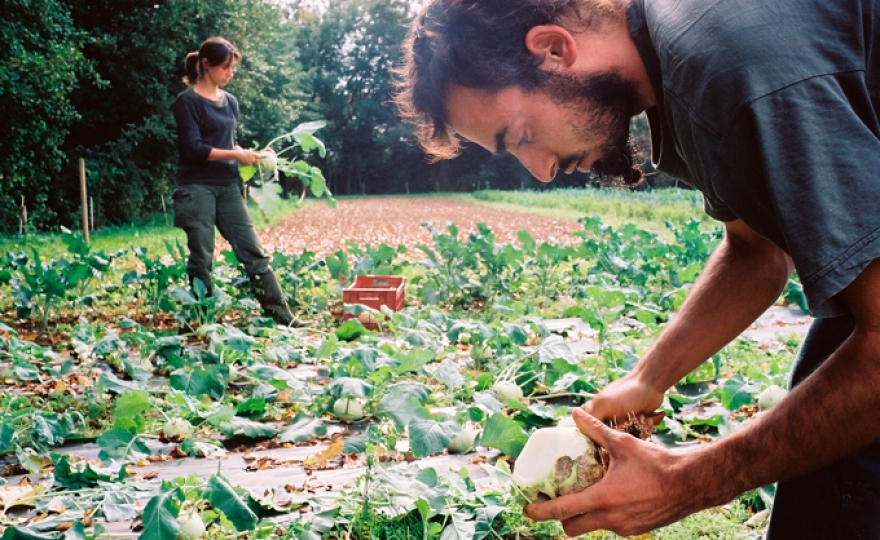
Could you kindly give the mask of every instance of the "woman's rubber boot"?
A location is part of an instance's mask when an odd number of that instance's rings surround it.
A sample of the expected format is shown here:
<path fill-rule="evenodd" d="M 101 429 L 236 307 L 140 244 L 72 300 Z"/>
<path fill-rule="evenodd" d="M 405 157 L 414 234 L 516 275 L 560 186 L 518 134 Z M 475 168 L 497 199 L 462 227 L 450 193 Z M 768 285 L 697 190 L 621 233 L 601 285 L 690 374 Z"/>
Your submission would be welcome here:
<path fill-rule="evenodd" d="M 277 324 L 289 327 L 296 328 L 308 325 L 299 319 L 292 313 L 284 299 L 280 286 L 274 273 L 270 270 L 261 274 L 253 275 L 252 282 L 255 292 L 255 296 L 263 309 Z"/>

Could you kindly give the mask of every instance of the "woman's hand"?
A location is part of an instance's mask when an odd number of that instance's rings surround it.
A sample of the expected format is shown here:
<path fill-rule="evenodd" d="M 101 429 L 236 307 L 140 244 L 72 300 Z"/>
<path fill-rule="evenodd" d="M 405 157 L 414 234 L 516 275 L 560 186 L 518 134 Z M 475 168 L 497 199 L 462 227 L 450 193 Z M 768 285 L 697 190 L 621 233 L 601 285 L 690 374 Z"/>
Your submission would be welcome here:
<path fill-rule="evenodd" d="M 257 162 L 259 158 L 259 154 L 251 150 L 244 150 L 239 148 L 236 152 L 236 160 L 239 164 L 247 166 L 248 165 L 253 165 Z"/>

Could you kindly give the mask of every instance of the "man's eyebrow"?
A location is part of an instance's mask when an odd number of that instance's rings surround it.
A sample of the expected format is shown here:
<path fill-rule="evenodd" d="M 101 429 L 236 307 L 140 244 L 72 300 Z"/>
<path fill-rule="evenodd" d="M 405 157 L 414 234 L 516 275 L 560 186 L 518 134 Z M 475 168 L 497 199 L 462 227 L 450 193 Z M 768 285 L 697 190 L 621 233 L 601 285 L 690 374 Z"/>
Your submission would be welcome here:
<path fill-rule="evenodd" d="M 506 145 L 506 141 L 507 127 L 505 127 L 495 134 L 495 143 L 496 147 L 495 154 L 503 154 L 507 152 Z"/>

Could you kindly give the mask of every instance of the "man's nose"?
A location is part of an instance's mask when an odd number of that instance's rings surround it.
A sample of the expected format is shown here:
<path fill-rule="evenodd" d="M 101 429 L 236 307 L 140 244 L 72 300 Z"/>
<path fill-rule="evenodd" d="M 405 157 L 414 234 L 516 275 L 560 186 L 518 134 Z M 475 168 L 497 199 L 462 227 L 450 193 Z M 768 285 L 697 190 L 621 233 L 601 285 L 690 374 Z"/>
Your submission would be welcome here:
<path fill-rule="evenodd" d="M 523 164 L 536 179 L 542 182 L 547 183 L 554 179 L 559 168 L 558 160 L 556 156 L 550 153 L 542 154 L 536 154 L 534 153 L 520 157 L 520 160 Z"/>

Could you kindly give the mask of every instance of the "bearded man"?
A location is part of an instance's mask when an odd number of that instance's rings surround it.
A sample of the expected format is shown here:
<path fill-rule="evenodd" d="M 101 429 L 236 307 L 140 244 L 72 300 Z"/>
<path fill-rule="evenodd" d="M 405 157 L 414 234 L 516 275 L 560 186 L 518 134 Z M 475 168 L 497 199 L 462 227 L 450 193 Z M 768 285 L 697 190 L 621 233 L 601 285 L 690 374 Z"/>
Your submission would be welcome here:
<path fill-rule="evenodd" d="M 637 178 L 628 144 L 629 118 L 646 111 L 651 130 L 654 166 L 693 185 L 703 193 L 707 215 L 724 223 L 725 236 L 680 310 L 628 375 L 610 385 L 574 415 L 578 427 L 611 453 L 608 475 L 586 491 L 526 507 L 525 514 L 537 520 L 560 519 L 568 535 L 606 528 L 625 536 L 645 532 L 769 483 L 779 482 L 768 534 L 770 539 L 880 538 L 880 266 L 880 41 L 880 5 L 872 0 L 432 0 L 414 20 L 406 42 L 397 103 L 402 115 L 414 123 L 422 147 L 436 159 L 455 157 L 465 139 L 496 153 L 511 152 L 538 179 L 549 183 L 559 171 L 588 170 L 629 180 Z M 687 453 L 666 449 L 611 430 L 603 422 L 633 413 L 653 418 L 666 390 L 741 333 L 778 298 L 792 270 L 797 270 L 815 319 L 797 357 L 790 394 L 780 404 L 731 435 Z"/>

